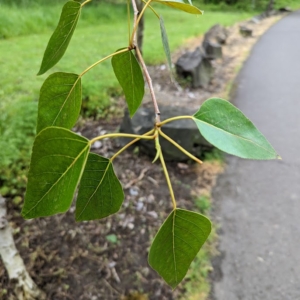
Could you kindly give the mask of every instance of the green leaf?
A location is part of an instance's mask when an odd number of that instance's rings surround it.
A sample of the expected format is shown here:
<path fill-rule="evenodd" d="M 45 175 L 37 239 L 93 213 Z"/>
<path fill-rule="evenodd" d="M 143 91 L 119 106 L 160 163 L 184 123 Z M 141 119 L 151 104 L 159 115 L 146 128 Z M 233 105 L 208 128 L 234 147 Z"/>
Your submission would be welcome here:
<path fill-rule="evenodd" d="M 158 272 L 169 285 L 174 289 L 182 280 L 185 276 L 191 263 L 208 237 L 211 231 L 211 222 L 204 216 L 194 212 L 180 209 L 175 209 L 168 217 L 159 230 L 151 246 L 148 259 L 151 267 Z"/>
<path fill-rule="evenodd" d="M 117 212 L 120 208 L 123 202 L 124 196 L 123 190 L 121 184 L 115 174 L 113 169 L 112 162 L 108 159 L 90 152 L 87 162 L 80 184 L 76 205 L 76 221 L 101 219 Z"/>
<path fill-rule="evenodd" d="M 157 2 L 168 6 L 174 8 L 187 12 L 193 14 L 198 14 L 202 15 L 203 13 L 203 11 L 202 11 L 196 7 L 190 4 L 186 4 L 186 3 L 180 0 L 171 0 L 173 1 L 165 0 L 153 0 L 153 2 Z"/>
<path fill-rule="evenodd" d="M 136 58 L 131 51 L 127 51 L 113 56 L 112 61 L 112 65 L 116 76 L 124 92 L 131 118 L 132 117 L 141 104 L 144 94 L 144 80 L 142 72 L 139 64 Z"/>
<path fill-rule="evenodd" d="M 41 66 L 39 71 L 37 75 L 42 75 L 51 68 L 61 59 L 65 52 L 68 46 L 73 34 L 77 24 L 80 15 L 81 9 L 81 4 L 77 2 L 73 1 L 68 1 L 63 7 L 59 22 L 57 27 L 51 37 L 46 48 Z"/>
<path fill-rule="evenodd" d="M 162 41 L 163 46 L 164 50 L 166 56 L 169 69 L 169 70 L 171 74 L 171 79 L 173 80 L 172 72 L 172 68 L 171 55 L 170 50 L 167 33 L 164 25 L 164 21 L 162 16 L 160 16 L 160 25 Z"/>
<path fill-rule="evenodd" d="M 193 116 L 196 124 L 204 138 L 213 145 L 223 151 L 236 156 L 249 159 L 275 159 L 279 157 L 271 145 L 261 133 L 256 128 L 250 120 L 238 109 L 226 100 L 215 98 L 211 98 L 203 103 L 199 110 Z"/>
<path fill-rule="evenodd" d="M 39 132 L 46 127 L 55 126 L 71 129 L 75 124 L 78 118 L 80 112 L 82 99 L 81 84 L 81 78 L 77 74 L 57 72 L 51 75 L 47 78 L 41 88 L 38 110 L 37 132 Z"/>
<path fill-rule="evenodd" d="M 77 185 L 79 181 L 85 165 L 90 147 L 88 140 L 68 130 L 57 127 L 48 127 L 40 132 L 36 137 L 33 148 L 24 205 L 22 211 L 22 216 L 26 219 L 47 216 L 67 211 L 71 204 Z"/>

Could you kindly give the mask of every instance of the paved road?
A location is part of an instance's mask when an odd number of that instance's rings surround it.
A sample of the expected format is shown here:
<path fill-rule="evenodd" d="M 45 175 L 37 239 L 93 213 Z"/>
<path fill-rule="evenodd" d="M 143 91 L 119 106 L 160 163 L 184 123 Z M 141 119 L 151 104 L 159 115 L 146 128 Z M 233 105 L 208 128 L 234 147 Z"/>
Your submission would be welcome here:
<path fill-rule="evenodd" d="M 218 185 L 214 192 L 214 196 L 219 206 L 219 215 L 222 231 L 220 247 L 224 257 L 221 263 L 222 279 L 214 284 L 214 296 L 216 300 L 300 300 L 300 294 L 300 10 L 284 18 L 270 29 L 259 41 L 254 48 L 239 77 L 237 90 L 233 103 L 243 111 L 265 135 L 284 160 L 263 162 L 242 160 L 232 157 L 228 158 L 228 166 L 225 174 L 220 177 Z"/>

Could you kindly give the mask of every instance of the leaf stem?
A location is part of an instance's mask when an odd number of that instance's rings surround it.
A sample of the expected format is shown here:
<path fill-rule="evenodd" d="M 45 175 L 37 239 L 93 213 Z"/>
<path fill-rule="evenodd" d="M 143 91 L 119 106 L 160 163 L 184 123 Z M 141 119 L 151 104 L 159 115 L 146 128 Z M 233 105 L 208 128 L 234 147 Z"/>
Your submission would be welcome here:
<path fill-rule="evenodd" d="M 133 47 L 135 43 L 135 37 L 138 26 L 141 19 L 146 9 L 150 4 L 152 0 L 148 0 L 143 8 L 141 12 L 138 12 L 136 8 L 136 10 L 138 14 L 138 16 L 134 23 L 134 27 L 132 33 L 130 43 L 130 47 Z M 131 1 L 134 2 L 133 6 L 135 5 L 134 9 L 135 11 L 136 5 L 135 0 Z"/>
<path fill-rule="evenodd" d="M 87 0 L 81 4 L 81 8 L 82 7 L 86 4 L 92 1 L 93 0 Z"/>
<path fill-rule="evenodd" d="M 112 134 L 108 134 L 96 137 L 89 141 L 89 143 L 90 145 L 97 141 L 107 138 L 125 137 L 126 138 L 144 139 L 148 139 L 149 140 L 154 139 L 154 136 L 139 135 L 122 133 L 110 133 Z"/>
<path fill-rule="evenodd" d="M 167 135 L 162 132 L 160 128 L 158 130 L 159 134 L 171 143 L 186 155 L 192 159 L 193 160 L 200 164 L 204 163 L 199 159 L 190 153 L 182 147 Z"/>
<path fill-rule="evenodd" d="M 159 141 L 159 136 L 157 128 L 155 131 L 155 141 L 156 155 L 152 162 L 152 163 L 156 162 L 156 160 L 160 157 L 161 147 Z"/>
<path fill-rule="evenodd" d="M 73 85 L 67 97 L 68 98 L 70 94 L 71 94 L 75 87 L 78 82 L 82 77 L 84 75 L 90 70 L 97 65 L 109 58 L 120 53 L 126 52 L 127 51 L 131 51 L 127 48 L 120 50 L 109 55 L 101 59 L 89 67 L 80 74 Z M 89 0 L 91 1 L 93 0 Z"/>
<path fill-rule="evenodd" d="M 160 159 L 163 169 L 168 186 L 172 201 L 173 207 L 173 209 L 177 209 L 175 208 L 177 207 L 175 198 L 171 182 L 168 171 L 166 167 L 166 166 L 163 155 L 162 151 L 161 150 L 159 155 Z"/>
<path fill-rule="evenodd" d="M 175 120 L 188 119 L 193 119 L 194 121 L 194 117 L 192 116 L 176 116 L 178 117 L 173 117 L 165 120 L 156 124 L 157 127 L 160 127 L 170 122 L 177 121 Z"/>
<path fill-rule="evenodd" d="M 123 53 L 131 50 L 129 48 L 125 48 L 123 49 L 122 49 L 111 54 L 103 58 L 96 62 L 85 70 L 79 75 L 80 78 L 84 75 L 90 70 L 94 67 L 106 60 L 118 54 Z"/>
<path fill-rule="evenodd" d="M 148 5 L 148 6 L 157 17 L 159 20 L 160 18 L 159 14 L 154 10 L 154 9 L 151 5 Z M 143 0 L 142 0 L 146 5 L 147 1 Z"/>
<path fill-rule="evenodd" d="M 160 113 L 157 101 L 154 90 L 152 82 L 152 80 L 148 71 L 145 63 L 138 47 L 137 45 L 135 49 L 139 60 L 141 64 L 142 68 L 144 72 L 145 77 L 148 84 L 152 100 L 153 103 L 156 116 L 156 123 L 160 123 Z"/>
<path fill-rule="evenodd" d="M 127 144 L 112 156 L 110 160 L 112 161 L 119 155 L 129 147 L 140 140 L 142 138 L 137 138 L 133 140 Z M 154 130 L 153 128 L 152 130 L 142 135 L 144 136 L 148 136 L 152 134 L 153 134 Z M 155 136 L 152 136 L 152 140 L 154 137 Z"/>

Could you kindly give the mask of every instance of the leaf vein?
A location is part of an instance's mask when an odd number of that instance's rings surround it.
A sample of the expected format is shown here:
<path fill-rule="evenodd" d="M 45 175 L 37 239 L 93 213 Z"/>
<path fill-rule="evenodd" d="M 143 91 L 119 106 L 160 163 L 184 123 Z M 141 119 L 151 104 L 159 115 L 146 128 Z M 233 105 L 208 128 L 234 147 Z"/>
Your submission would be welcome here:
<path fill-rule="evenodd" d="M 24 217 L 28 214 L 37 206 L 38 206 L 41 201 L 47 196 L 48 196 L 51 191 L 64 177 L 67 173 L 74 165 L 77 161 L 84 153 L 89 147 L 89 145 L 83 148 L 83 149 L 78 155 L 75 159 L 66 170 L 66 171 L 62 173 L 62 174 L 57 180 L 49 189 L 37 202 L 25 215 L 24 213 Z"/>

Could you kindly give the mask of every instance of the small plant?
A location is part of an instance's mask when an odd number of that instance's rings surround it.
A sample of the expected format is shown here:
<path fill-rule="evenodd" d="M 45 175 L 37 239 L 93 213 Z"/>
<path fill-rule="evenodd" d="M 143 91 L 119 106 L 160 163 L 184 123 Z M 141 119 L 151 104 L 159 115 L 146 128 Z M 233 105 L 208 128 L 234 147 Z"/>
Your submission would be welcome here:
<path fill-rule="evenodd" d="M 163 20 L 150 4 L 155 3 L 169 6 L 193 14 L 201 15 L 202 11 L 189 3 L 178 0 L 148 0 L 141 11 L 137 11 L 135 0 L 132 0 L 134 15 L 133 29 L 130 25 L 130 4 L 128 0 L 128 27 L 129 37 L 128 45 L 101 59 L 79 74 L 59 72 L 52 74 L 46 79 L 41 88 L 38 108 L 37 133 L 33 147 L 26 194 L 22 214 L 25 219 L 43 217 L 65 212 L 69 209 L 77 189 L 78 193 L 76 203 L 76 220 L 81 221 L 101 219 L 117 212 L 121 207 L 124 197 L 122 186 L 114 171 L 113 165 L 114 159 L 130 146 L 141 139 L 153 140 L 157 151 L 154 161 L 160 160 L 170 192 L 173 209 L 157 233 L 149 251 L 149 263 L 173 289 L 183 280 L 191 263 L 211 232 L 211 224 L 208 218 L 198 213 L 178 208 L 160 144 L 160 138 L 165 138 L 192 159 L 201 164 L 200 160 L 185 150 L 163 132 L 163 126 L 167 123 L 186 118 L 193 120 L 201 133 L 210 143 L 225 152 L 247 159 L 274 159 L 279 158 L 272 146 L 247 118 L 235 107 L 224 99 L 214 98 L 207 100 L 193 116 L 180 116 L 161 121 L 161 117 L 148 71 L 136 42 L 136 34 L 139 23 L 147 8 L 152 10 L 160 22 L 162 41 L 169 66 L 171 67 L 170 53 L 167 36 Z M 112 67 L 125 95 L 131 118 L 140 106 L 144 95 L 144 77 L 148 84 L 154 105 L 155 117 L 153 129 L 141 135 L 113 133 L 95 137 L 90 140 L 71 131 L 78 118 L 82 103 L 82 93 L 81 78 L 90 70 L 107 59 L 111 59 Z M 76 27 L 82 9 L 90 0 L 82 2 L 78 1 L 69 1 L 64 5 L 58 25 L 48 43 L 38 75 L 42 75 L 56 64 L 64 55 Z M 109 159 L 90 152 L 92 144 L 103 138 L 127 137 L 133 139 Z M 106 238 L 111 242 L 118 242 L 112 235 Z"/>

